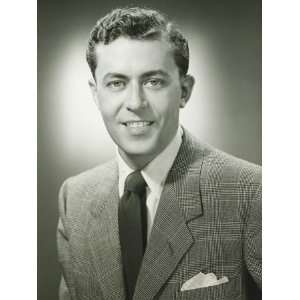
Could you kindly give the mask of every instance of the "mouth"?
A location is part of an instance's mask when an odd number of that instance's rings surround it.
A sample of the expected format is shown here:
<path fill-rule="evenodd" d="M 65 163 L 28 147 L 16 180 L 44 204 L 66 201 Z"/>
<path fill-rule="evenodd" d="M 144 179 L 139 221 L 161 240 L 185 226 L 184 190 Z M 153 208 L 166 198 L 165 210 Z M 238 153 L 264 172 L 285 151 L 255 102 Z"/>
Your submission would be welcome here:
<path fill-rule="evenodd" d="M 130 121 L 126 122 L 122 122 L 122 126 L 123 125 L 130 128 L 141 128 L 145 127 L 150 126 L 155 122 L 152 121 Z"/>

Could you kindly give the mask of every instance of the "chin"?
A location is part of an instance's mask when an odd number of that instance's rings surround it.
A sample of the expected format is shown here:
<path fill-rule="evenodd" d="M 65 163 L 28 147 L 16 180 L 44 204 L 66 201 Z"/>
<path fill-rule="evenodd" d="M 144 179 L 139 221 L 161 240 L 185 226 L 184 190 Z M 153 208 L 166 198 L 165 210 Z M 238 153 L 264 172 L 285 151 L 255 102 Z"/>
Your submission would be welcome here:
<path fill-rule="evenodd" d="M 137 156 L 142 157 L 142 156 L 155 158 L 154 157 L 158 154 L 159 145 L 155 143 L 152 142 L 154 141 L 144 141 L 140 140 L 142 141 L 138 141 L 132 142 L 132 141 L 125 143 L 120 144 L 119 146 L 124 152 L 126 154 L 129 156 Z"/>
<path fill-rule="evenodd" d="M 157 153 L 157 148 L 153 147 L 138 146 L 136 147 L 127 147 L 123 148 L 123 150 L 126 154 L 130 155 L 139 156 L 150 156 L 155 155 L 156 151 Z"/>

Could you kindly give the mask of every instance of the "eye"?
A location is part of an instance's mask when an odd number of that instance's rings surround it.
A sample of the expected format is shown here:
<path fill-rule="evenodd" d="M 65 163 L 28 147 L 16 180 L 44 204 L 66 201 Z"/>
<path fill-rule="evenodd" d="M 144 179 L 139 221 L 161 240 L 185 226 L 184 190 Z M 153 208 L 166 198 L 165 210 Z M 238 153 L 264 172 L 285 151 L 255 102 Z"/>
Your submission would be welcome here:
<path fill-rule="evenodd" d="M 148 80 L 144 83 L 144 87 L 145 86 L 149 88 L 156 89 L 163 87 L 164 83 L 165 83 L 163 79 L 157 78 L 152 78 Z"/>
<path fill-rule="evenodd" d="M 112 80 L 114 81 L 110 81 L 105 85 L 109 88 L 113 90 L 120 90 L 124 88 L 126 84 L 124 81 L 120 80 Z"/>

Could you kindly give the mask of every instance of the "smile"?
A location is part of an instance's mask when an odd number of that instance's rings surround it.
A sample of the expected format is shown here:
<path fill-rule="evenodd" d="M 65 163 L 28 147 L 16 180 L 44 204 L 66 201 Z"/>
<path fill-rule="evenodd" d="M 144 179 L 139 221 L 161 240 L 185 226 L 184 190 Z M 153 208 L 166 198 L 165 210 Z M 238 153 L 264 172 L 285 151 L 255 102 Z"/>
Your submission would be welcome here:
<path fill-rule="evenodd" d="M 124 125 L 128 127 L 134 128 L 143 127 L 149 126 L 153 124 L 153 122 L 149 121 L 130 121 L 122 123 Z"/>

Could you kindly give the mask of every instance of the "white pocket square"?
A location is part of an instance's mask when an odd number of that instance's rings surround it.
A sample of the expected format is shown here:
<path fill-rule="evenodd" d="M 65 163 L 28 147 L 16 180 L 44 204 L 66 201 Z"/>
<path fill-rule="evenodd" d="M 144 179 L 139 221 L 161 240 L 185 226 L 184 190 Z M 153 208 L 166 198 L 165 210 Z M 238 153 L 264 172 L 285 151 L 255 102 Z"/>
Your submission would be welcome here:
<path fill-rule="evenodd" d="M 226 275 L 218 280 L 215 274 L 211 273 L 205 274 L 201 272 L 196 275 L 188 280 L 182 285 L 181 290 L 182 291 L 183 291 L 206 287 L 213 286 L 225 283 L 229 281 Z"/>

